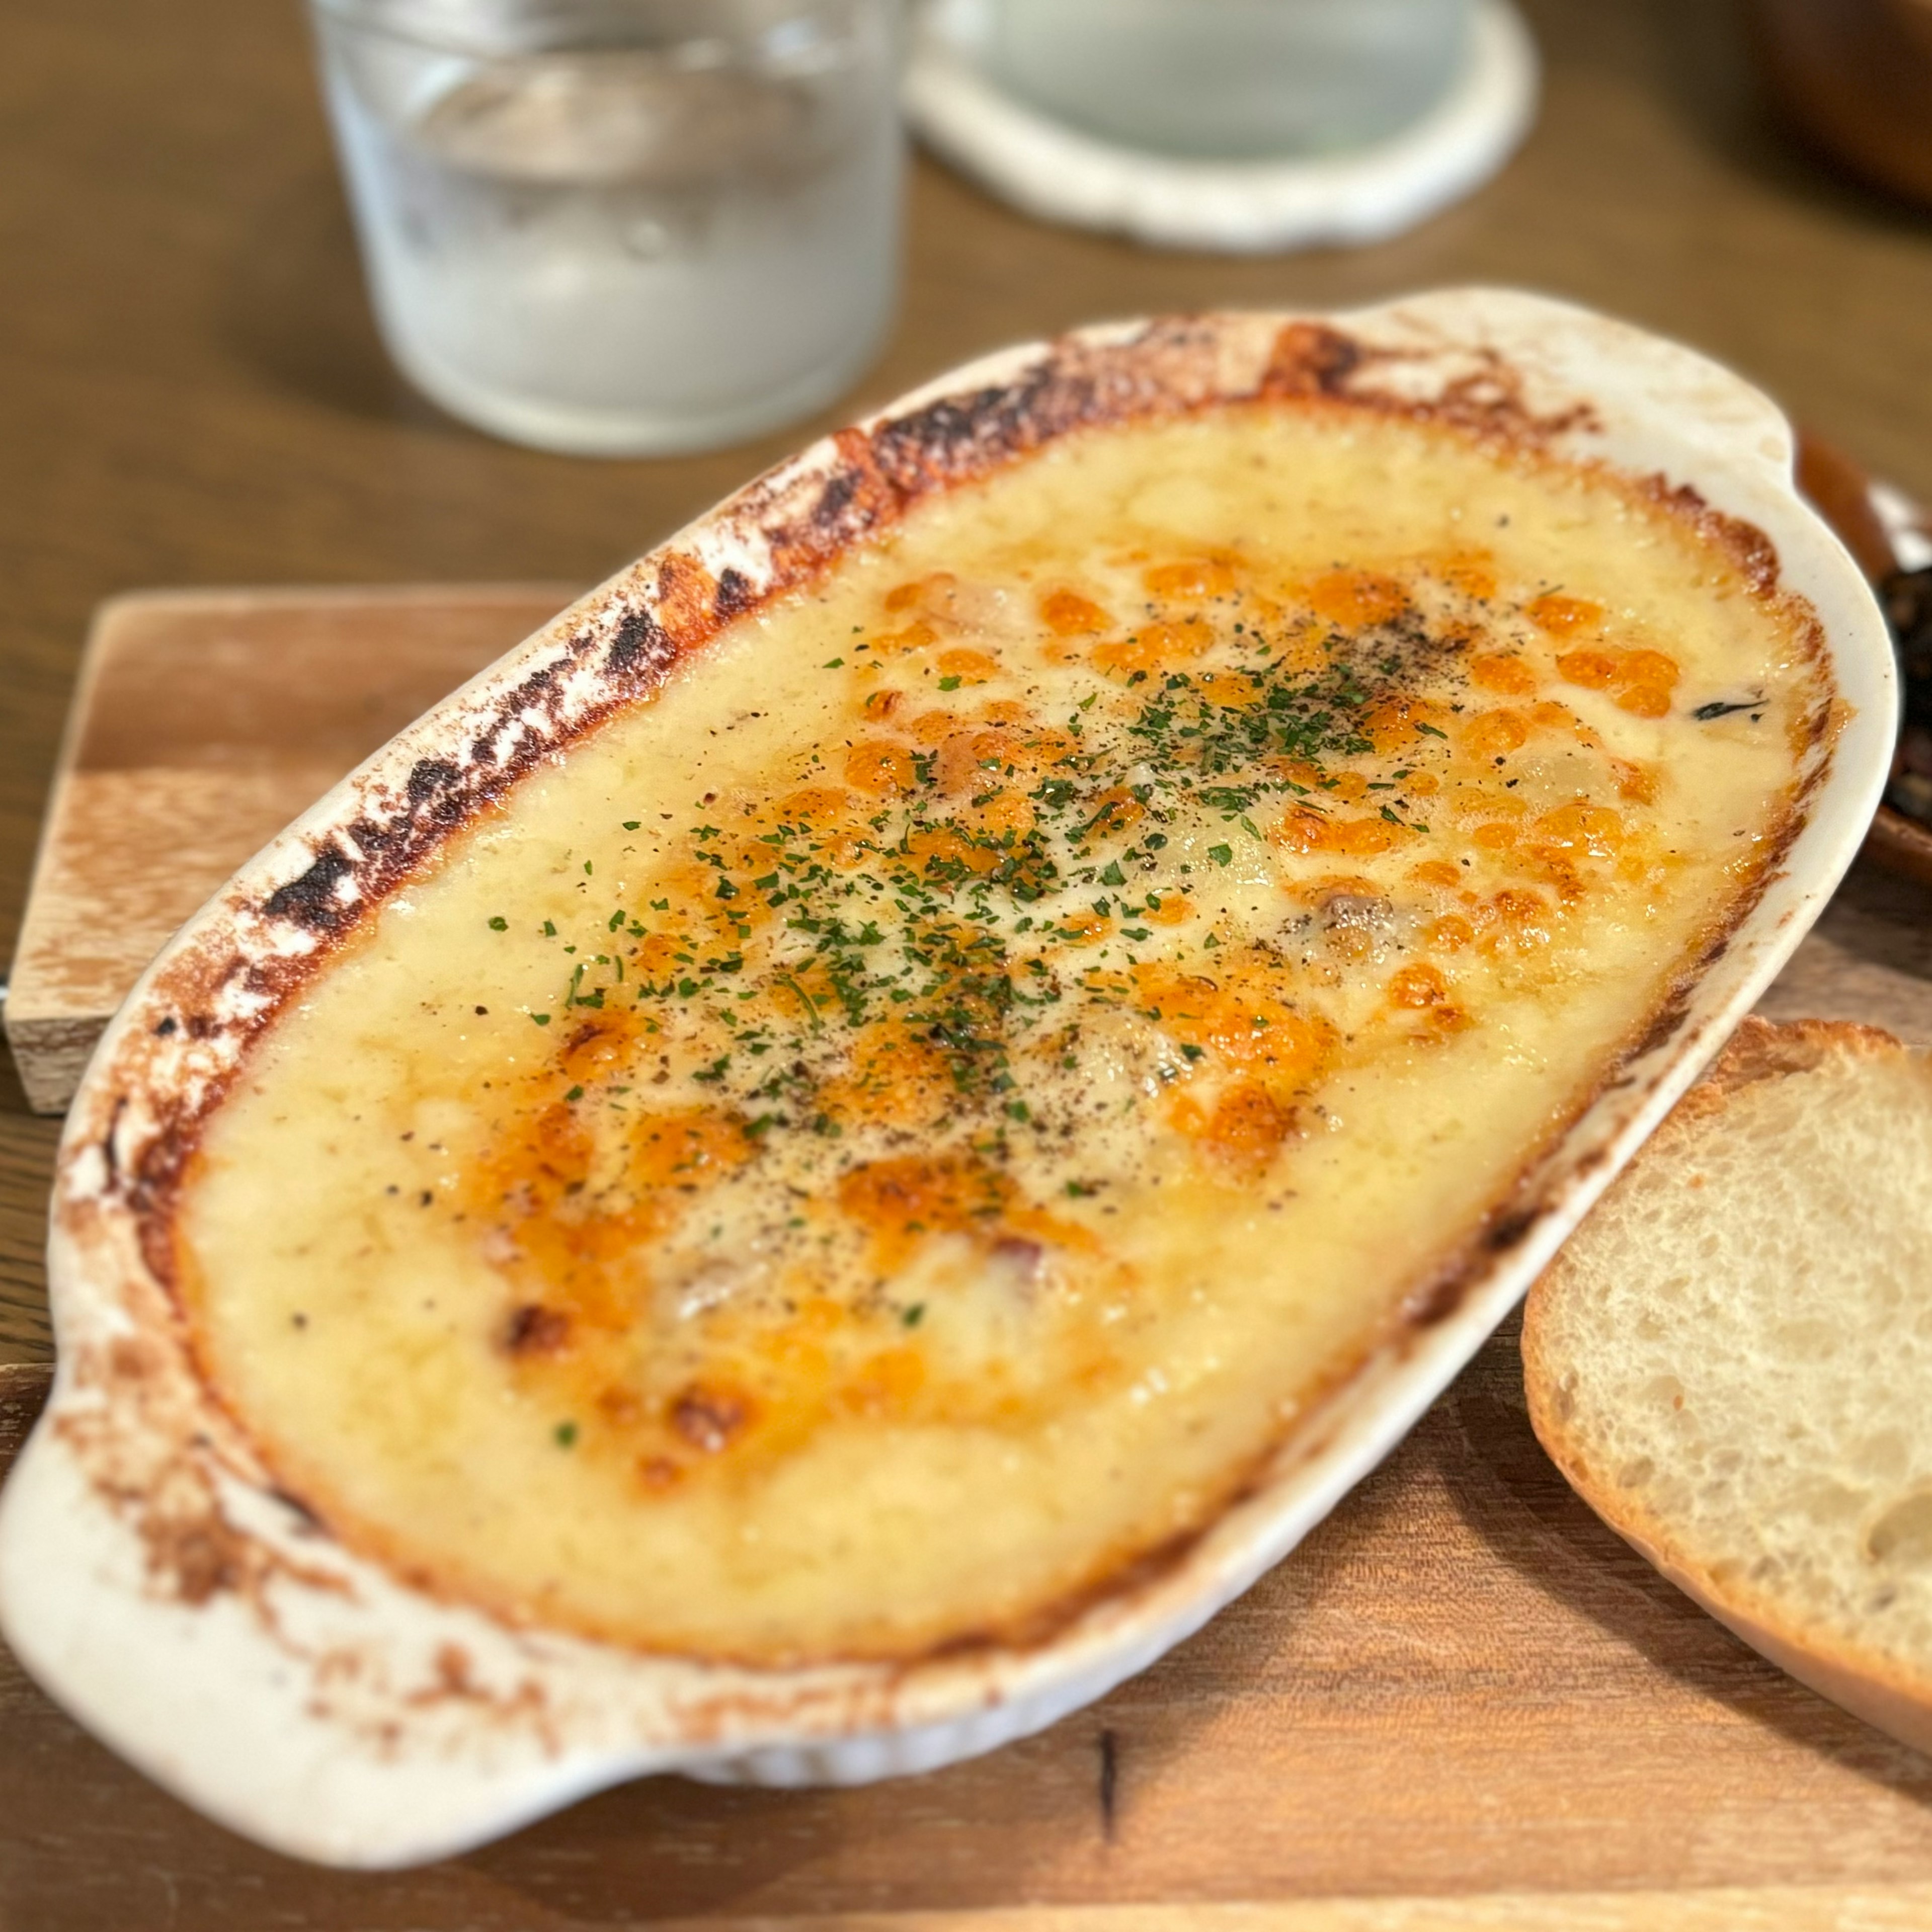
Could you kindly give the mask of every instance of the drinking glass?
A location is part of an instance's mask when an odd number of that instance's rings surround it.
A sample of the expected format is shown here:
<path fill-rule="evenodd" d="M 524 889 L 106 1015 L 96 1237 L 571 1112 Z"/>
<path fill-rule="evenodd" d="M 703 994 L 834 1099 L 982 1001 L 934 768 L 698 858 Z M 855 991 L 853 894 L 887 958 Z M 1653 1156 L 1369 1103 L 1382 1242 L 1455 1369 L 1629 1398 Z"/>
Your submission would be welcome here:
<path fill-rule="evenodd" d="M 1468 53 L 1474 0 L 994 0 L 991 46 L 994 68 L 1006 85 L 1052 116 L 1108 141 L 1188 158 L 1230 160 L 1318 156 L 1370 145 L 1408 127 L 1446 93 Z"/>
<path fill-rule="evenodd" d="M 808 413 L 842 392 L 874 356 L 896 296 L 902 142 L 896 115 L 894 0 L 312 0 L 322 75 L 379 326 L 392 356 L 413 383 L 457 416 L 508 439 L 555 450 L 612 455 L 687 451 L 738 440 Z"/>

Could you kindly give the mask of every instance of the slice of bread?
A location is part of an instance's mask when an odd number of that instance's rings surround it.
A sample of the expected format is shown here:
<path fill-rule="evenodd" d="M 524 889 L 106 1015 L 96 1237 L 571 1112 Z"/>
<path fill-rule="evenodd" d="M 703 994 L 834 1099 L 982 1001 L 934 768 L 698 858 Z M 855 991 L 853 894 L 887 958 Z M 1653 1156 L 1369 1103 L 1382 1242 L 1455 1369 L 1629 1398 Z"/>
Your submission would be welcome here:
<path fill-rule="evenodd" d="M 1565 1477 L 1600 1516 L 1676 1583 L 1746 1641 L 1809 1686 L 1908 1743 L 1932 1751 L 1932 1059 L 1868 1028 L 1810 1021 L 1778 1027 L 1748 1019 L 1706 1077 L 1679 1105 L 1532 1289 L 1522 1337 L 1526 1394 L 1535 1432 Z"/>

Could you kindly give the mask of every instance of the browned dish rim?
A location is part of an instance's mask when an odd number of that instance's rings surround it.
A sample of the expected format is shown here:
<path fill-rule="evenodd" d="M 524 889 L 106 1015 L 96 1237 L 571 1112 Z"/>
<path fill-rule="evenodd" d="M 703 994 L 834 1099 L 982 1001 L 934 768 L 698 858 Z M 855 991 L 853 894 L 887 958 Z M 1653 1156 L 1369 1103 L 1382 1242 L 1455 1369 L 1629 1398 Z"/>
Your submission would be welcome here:
<path fill-rule="evenodd" d="M 515 683 L 474 722 L 468 758 L 418 758 L 399 791 L 376 792 L 362 814 L 314 842 L 306 868 L 245 905 L 257 932 L 237 948 L 221 933 L 178 956 L 157 985 L 167 1007 L 149 1026 L 164 1054 L 179 1039 L 219 1043 L 225 1066 L 191 1093 L 172 1089 L 156 1130 L 123 1168 L 147 1268 L 168 1297 L 202 1384 L 264 1467 L 273 1464 L 250 1424 L 229 1404 L 192 1338 L 172 1238 L 175 1208 L 202 1130 L 274 1018 L 388 896 L 432 862 L 446 840 L 500 799 L 529 771 L 656 688 L 723 628 L 820 575 L 853 545 L 892 526 L 922 499 L 985 476 L 1071 431 L 1253 402 L 1389 415 L 1478 437 L 1514 460 L 1534 460 L 1581 412 L 1536 416 L 1502 365 L 1443 395 L 1401 405 L 1355 381 L 1383 358 L 1337 328 L 1292 322 L 1276 333 L 1257 386 L 1247 398 L 1198 388 L 1193 348 L 1213 335 L 1180 322 L 1097 354 L 1082 344 L 1040 366 L 1023 384 L 942 401 L 838 438 L 838 461 L 811 496 L 770 515 L 769 482 L 745 493 L 736 517 L 755 516 L 773 561 L 762 580 L 674 545 L 657 559 L 655 592 L 568 634 L 562 653 Z M 1593 1091 L 1579 1095 L 1490 1207 L 1478 1232 L 1324 1376 L 1310 1404 L 1346 1384 L 1368 1358 L 1411 1330 L 1439 1323 L 1542 1217 L 1534 1184 L 1552 1147 L 1625 1064 L 1675 1030 L 1696 980 L 1753 909 L 1804 820 L 1808 798 L 1829 767 L 1814 754 L 1831 730 L 1828 697 L 1809 719 L 1800 781 L 1752 884 L 1709 932 Z M 1017 1619 L 956 1632 L 921 1652 L 844 1651 L 797 1661 L 905 1664 L 931 1654 L 1047 1644 L 1088 1609 L 1173 1570 L 1229 1508 L 1256 1490 L 1296 1426 L 1284 1422 L 1281 1432 L 1226 1478 L 1200 1522 L 1152 1548 L 1106 1558 L 1084 1582 Z M 1775 549 L 1761 531 L 1653 479 L 1630 486 L 1727 554 L 1754 597 L 1795 615 L 1809 656 L 1822 660 L 1823 634 L 1814 616 L 1780 588 Z M 328 1533 L 427 1593 L 520 1621 L 514 1602 L 453 1589 L 388 1538 L 323 1513 Z M 586 658 L 596 667 L 590 699 L 571 704 L 569 680 Z M 223 995 L 239 986 L 250 997 L 245 1015 L 221 1016 Z M 135 1084 L 143 1053 L 130 1046 L 120 1061 L 123 1080 Z M 598 1641 L 627 1642 L 616 1631 L 572 1624 Z M 190 1564 L 202 1562 L 200 1529 L 187 1542 Z M 158 1556 L 179 1568 L 179 1548 L 164 1545 Z M 706 1651 L 712 1660 L 760 1662 Z"/>
<path fill-rule="evenodd" d="M 1275 1562 L 1396 1441 L 1470 1353 L 1775 970 L 1844 868 L 1870 813 L 1870 741 L 1890 716 L 1891 674 L 1869 593 L 1790 488 L 1786 430 L 1764 399 L 1699 358 L 1616 324 L 1540 298 L 1478 290 L 1427 296 L 1340 318 L 1213 315 L 1096 328 L 974 364 L 772 472 L 589 597 L 398 737 L 237 875 L 153 968 L 106 1036 L 70 1118 L 57 1179 L 52 1270 L 62 1363 L 54 1402 L 0 1508 L 0 1606 L 28 1665 L 117 1748 L 236 1826 L 311 1856 L 388 1863 L 463 1844 L 638 1770 L 728 1763 L 784 1783 L 925 1768 L 1036 1729 L 1153 1660 Z M 1153 1574 L 1130 1576 L 1048 1642 L 937 1654 L 906 1666 L 838 1664 L 759 1672 L 515 1631 L 428 1598 L 315 1532 L 199 1377 L 165 1276 L 169 1204 L 198 1127 L 277 1009 L 380 899 L 520 776 L 648 692 L 725 624 L 812 578 L 930 495 L 982 477 L 1076 430 L 1276 399 L 1443 425 L 1507 454 L 1604 464 L 1703 525 L 1762 596 L 1781 596 L 1780 557 L 1823 616 L 1834 681 L 1862 707 L 1834 762 L 1826 733 L 1810 762 L 1787 868 L 1687 971 L 1594 1103 L 1530 1170 L 1469 1250 L 1193 1544 Z M 354 1664 L 326 1683 L 284 1628 L 291 1606 Z M 1701 481 L 1739 515 L 1724 515 L 1664 472 Z M 167 1701 L 201 1685 L 192 1714 Z"/>
<path fill-rule="evenodd" d="M 254 1463 L 271 1462 L 198 1356 L 182 1298 L 172 1237 L 175 1207 L 202 1129 L 279 1012 L 386 898 L 432 862 L 446 839 L 502 798 L 528 772 L 654 691 L 724 627 L 819 577 L 854 546 L 889 530 L 923 499 L 984 477 L 1076 430 L 1260 402 L 1391 416 L 1475 438 L 1512 461 L 1533 461 L 1588 416 L 1586 405 L 1539 416 L 1500 357 L 1428 398 L 1400 400 L 1369 380 L 1390 357 L 1335 328 L 1298 321 L 1275 332 L 1254 387 L 1231 396 L 1221 385 L 1225 324 L 1206 319 L 1157 323 L 1115 345 L 1070 339 L 1015 384 L 946 398 L 838 436 L 834 464 L 800 488 L 782 470 L 745 490 L 723 513 L 734 532 L 754 529 L 770 560 L 761 573 L 712 560 L 674 540 L 587 620 L 552 633 L 548 659 L 495 694 L 466 723 L 468 756 L 416 758 L 400 784 L 362 784 L 359 813 L 308 841 L 308 863 L 278 885 L 230 902 L 234 917 L 175 954 L 147 992 L 146 1038 L 122 1037 L 115 1065 L 121 1090 L 100 1146 L 200 1383 Z M 1760 901 L 1828 770 L 1829 698 L 1809 717 L 1799 779 L 1755 879 L 1698 946 L 1593 1091 L 1579 1096 L 1494 1202 L 1476 1233 L 1324 1378 L 1319 1394 L 1340 1390 L 1378 1352 L 1445 1319 L 1549 1211 L 1539 1186 L 1551 1149 L 1597 1096 L 1680 1024 L 1692 988 Z M 1221 1500 L 1194 1528 L 1121 1562 L 1016 1623 L 957 1633 L 923 1656 L 1047 1644 L 1086 1611 L 1172 1572 L 1227 1510 L 1258 1489 L 1295 1427 L 1282 1434 L 1228 1478 Z M 1814 615 L 1781 588 L 1776 549 L 1762 532 L 1655 478 L 1624 482 L 1727 554 L 1754 597 L 1795 615 L 1808 656 L 1822 659 L 1823 634 Z M 328 1532 L 421 1591 L 520 1622 L 514 1605 L 447 1592 L 439 1580 L 355 1524 L 329 1522 Z M 192 1594 L 207 1564 L 206 1517 L 158 1538 L 152 1553 Z M 124 1105 L 160 1096 L 152 1129 L 130 1148 Z M 170 1062 L 200 1050 L 212 1061 L 208 1077 L 188 1083 L 166 1078 Z M 904 1664 L 920 1660 L 861 1652 L 800 1661 Z"/>

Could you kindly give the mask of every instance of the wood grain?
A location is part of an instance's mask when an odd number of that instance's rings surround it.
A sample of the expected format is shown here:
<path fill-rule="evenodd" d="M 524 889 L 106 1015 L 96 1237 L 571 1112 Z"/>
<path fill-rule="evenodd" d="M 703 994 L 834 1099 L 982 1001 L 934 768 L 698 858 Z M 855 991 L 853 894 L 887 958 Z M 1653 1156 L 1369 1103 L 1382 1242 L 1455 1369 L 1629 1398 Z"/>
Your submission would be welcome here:
<path fill-rule="evenodd" d="M 0 342 L 0 954 L 9 953 L 89 612 L 135 585 L 597 580 L 814 430 L 983 350 L 1100 316 L 1222 304 L 1347 304 L 1456 280 L 1522 284 L 1598 304 L 1729 360 L 1875 471 L 1932 501 L 1932 230 L 1922 218 L 1845 184 L 1783 140 L 1753 89 L 1731 0 L 1523 0 L 1547 64 L 1543 117 L 1520 158 L 1478 196 L 1412 235 L 1377 248 L 1250 262 L 1149 253 L 1023 220 L 925 164 L 914 176 L 901 326 L 866 382 L 818 422 L 737 449 L 662 464 L 569 462 L 488 442 L 418 403 L 385 364 L 368 319 L 297 8 L 243 0 L 8 0 L 0 26 L 0 238 L 10 271 Z M 1152 1931 L 1154 1928 L 1902 1926 L 1932 1922 L 1932 1792 L 1914 1760 L 1784 1681 L 1680 1601 L 1570 1500 L 1522 1430 L 1508 1341 L 1498 1342 L 1297 1562 L 1120 1699 L 986 1762 L 868 1794 L 726 1792 L 659 1780 L 606 1794 L 470 1859 L 381 1880 L 308 1871 L 254 1851 L 184 1811 L 111 1758 L 0 1662 L 0 1925 L 6 1932 L 611 1930 L 662 1922 Z M 1869 1015 L 1932 1039 L 1919 889 L 1856 875 L 1773 1000 Z M 50 1358 L 40 1256 L 55 1123 L 31 1117 L 10 1072 L 0 1070 L 0 1361 Z M 1099 1804 L 1101 1732 L 1114 1732 L 1114 1837 Z"/>
<path fill-rule="evenodd" d="M 92 626 L 10 976 L 4 1025 L 30 1104 L 39 1112 L 64 1111 L 99 1032 L 160 944 L 249 856 L 404 725 L 550 617 L 574 594 L 567 585 L 146 593 L 121 596 L 103 608 Z"/>
<path fill-rule="evenodd" d="M 792 1922 L 818 1932 L 970 1932 L 997 1925 L 1004 1932 L 1839 1932 L 1923 1928 L 1932 1917 L 1932 1888 L 1904 1886 L 1880 1888 L 1724 1888 L 1694 1894 L 1640 1892 L 1597 1894 L 1492 1895 L 1478 1898 L 1355 1899 L 1248 1904 L 1017 1908 L 986 1913 L 858 1913 Z M 750 1930 L 769 1921 L 723 1922 Z"/>
<path fill-rule="evenodd" d="M 1513 1332 L 1492 1342 L 1408 1442 L 1298 1553 L 1192 1642 L 1094 1708 L 976 1763 L 855 1791 L 784 1792 L 719 1790 L 664 1778 L 620 1787 L 470 1856 L 410 1874 L 361 1878 L 306 1870 L 252 1848 L 193 1816 L 118 1763 L 0 1666 L 0 1815 L 10 1840 L 49 1850 L 0 1862 L 0 1898 L 21 1927 L 178 1923 L 242 1932 L 270 1923 L 379 1932 L 637 1925 L 648 1920 L 798 1929 L 816 1923 L 946 1932 L 985 1922 L 1059 1932 L 1154 1932 L 1154 1928 L 1637 1927 L 1919 1923 L 1932 1894 L 1932 1764 L 1810 1695 L 1700 1615 L 1591 1516 L 1544 1459 L 1526 1424 Z M 20 1370 L 0 1424 L 32 1396 Z"/>

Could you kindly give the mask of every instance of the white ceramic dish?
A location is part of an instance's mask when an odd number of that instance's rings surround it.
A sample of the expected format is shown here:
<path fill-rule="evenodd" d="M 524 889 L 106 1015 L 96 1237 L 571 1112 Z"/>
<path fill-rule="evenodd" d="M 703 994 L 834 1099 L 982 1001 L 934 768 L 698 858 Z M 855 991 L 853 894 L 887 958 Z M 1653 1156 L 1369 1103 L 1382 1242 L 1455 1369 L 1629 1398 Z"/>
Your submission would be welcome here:
<path fill-rule="evenodd" d="M 658 1770 L 773 1784 L 860 1780 L 941 1765 L 1037 1730 L 1098 1696 L 1185 1637 L 1286 1554 L 1400 1438 L 1508 1310 L 1627 1156 L 1694 1076 L 1789 954 L 1855 853 L 1882 788 L 1894 725 L 1892 658 L 1878 610 L 1856 566 L 1792 488 L 1790 431 L 1765 398 L 1694 353 L 1586 312 L 1514 292 L 1440 292 L 1340 316 L 1227 316 L 1113 326 L 1006 352 L 958 371 L 775 470 L 586 598 L 399 736 L 242 870 L 151 967 L 102 1041 L 68 1120 L 55 1192 L 50 1273 L 61 1364 L 52 1402 L 0 1504 L 0 1621 L 26 1667 L 82 1720 L 158 1780 L 231 1827 L 290 1853 L 346 1864 L 393 1865 L 454 1852 L 614 1781 Z M 1686 488 L 1769 538 L 1782 579 L 1816 609 L 1849 716 L 1784 864 L 1755 906 L 1496 1223 L 1452 1305 L 1424 1310 L 1285 1446 L 1265 1478 L 1171 1569 L 1127 1584 L 1037 1648 L 987 1648 L 909 1666 L 841 1665 L 764 1672 L 634 1653 L 542 1630 L 515 1630 L 419 1592 L 335 1544 L 273 1480 L 194 1369 L 176 1309 L 142 1255 L 143 1220 L 184 1129 L 337 931 L 407 873 L 478 801 L 646 687 L 675 657 L 776 588 L 802 580 L 920 497 L 1083 427 L 1263 392 L 1412 410 Z"/>
<path fill-rule="evenodd" d="M 1442 98 L 1411 128 L 1358 151 L 1304 158 L 1224 162 L 1182 159 L 1111 142 L 1055 119 L 1014 95 L 992 77 L 986 53 L 991 28 L 986 0 L 927 0 L 916 18 L 902 96 L 910 124 L 936 152 L 1004 200 L 1044 219 L 1124 234 L 1152 246 L 1250 253 L 1367 244 L 1402 232 L 1472 193 L 1502 168 L 1533 123 L 1539 92 L 1538 56 L 1528 31 L 1510 0 L 1478 0 L 1466 61 Z"/>

